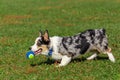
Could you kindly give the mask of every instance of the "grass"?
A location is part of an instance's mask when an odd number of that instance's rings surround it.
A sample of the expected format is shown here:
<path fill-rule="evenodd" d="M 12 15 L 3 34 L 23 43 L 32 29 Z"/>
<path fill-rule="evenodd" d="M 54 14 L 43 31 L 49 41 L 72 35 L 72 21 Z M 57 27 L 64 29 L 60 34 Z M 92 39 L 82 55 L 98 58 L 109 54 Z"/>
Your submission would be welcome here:
<path fill-rule="evenodd" d="M 119 55 L 120 49 L 120 13 L 120 5 L 120 1 L 118 0 L 63 0 L 0 0 L 0 79 L 3 80 L 120 80 L 120 53 Z M 43 30 L 48 29 L 50 34 L 50 36 L 58 35 L 59 36 L 69 36 L 83 31 L 92 28 L 90 29 L 101 28 L 105 28 L 107 31 L 107 33 L 109 41 L 109 46 L 113 49 L 112 52 L 116 59 L 116 63 L 112 63 L 107 59 L 107 55 L 102 55 L 101 53 L 100 57 L 92 61 L 89 61 L 83 60 L 91 54 L 87 54 L 80 57 L 74 60 L 68 65 L 64 67 L 58 68 L 55 67 L 52 60 L 48 61 L 46 57 L 41 55 L 36 57 L 32 60 L 27 60 L 25 56 L 26 52 L 27 52 L 29 47 L 33 44 L 35 39 L 38 35 L 38 31 L 41 29 Z M 32 64 L 38 64 L 34 66 L 29 65 Z"/>

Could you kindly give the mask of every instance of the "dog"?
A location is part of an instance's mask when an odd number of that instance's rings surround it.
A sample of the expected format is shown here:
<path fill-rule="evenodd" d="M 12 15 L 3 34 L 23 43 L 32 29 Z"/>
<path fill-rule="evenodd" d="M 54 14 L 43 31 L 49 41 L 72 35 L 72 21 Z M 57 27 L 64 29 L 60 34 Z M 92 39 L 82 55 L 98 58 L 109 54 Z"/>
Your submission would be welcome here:
<path fill-rule="evenodd" d="M 87 60 L 91 60 L 97 57 L 99 53 L 107 54 L 110 61 L 115 62 L 115 59 L 111 51 L 111 49 L 112 48 L 108 47 L 108 42 L 106 34 L 106 30 L 104 29 L 91 29 L 87 30 L 83 32 L 77 34 L 73 36 L 62 37 L 58 36 L 49 37 L 49 35 L 48 30 L 44 31 L 44 35 L 40 30 L 40 33 L 39 37 L 36 38 L 34 45 L 31 46 L 30 49 L 31 50 L 35 52 L 35 55 L 43 54 L 44 55 L 51 56 L 55 61 L 60 60 L 60 64 L 57 65 L 57 67 L 65 66 L 69 63 L 70 63 L 71 60 L 79 56 L 80 55 L 87 53 L 90 51 L 94 51 L 94 52 L 91 56 L 87 58 Z"/>

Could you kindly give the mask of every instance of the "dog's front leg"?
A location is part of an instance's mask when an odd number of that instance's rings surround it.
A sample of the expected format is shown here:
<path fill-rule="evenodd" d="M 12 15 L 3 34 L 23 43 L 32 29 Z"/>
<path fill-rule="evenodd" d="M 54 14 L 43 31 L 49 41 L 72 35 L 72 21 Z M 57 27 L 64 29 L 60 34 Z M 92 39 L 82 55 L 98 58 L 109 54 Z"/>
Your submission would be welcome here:
<path fill-rule="evenodd" d="M 110 61 L 115 62 L 115 59 L 111 51 L 111 48 L 108 48 L 108 50 L 106 50 L 105 54 L 106 52 L 108 56 Z"/>
<path fill-rule="evenodd" d="M 58 67 L 65 66 L 71 61 L 71 57 L 69 57 L 66 55 L 65 54 L 62 58 L 62 59 L 59 65 L 55 66 Z"/>

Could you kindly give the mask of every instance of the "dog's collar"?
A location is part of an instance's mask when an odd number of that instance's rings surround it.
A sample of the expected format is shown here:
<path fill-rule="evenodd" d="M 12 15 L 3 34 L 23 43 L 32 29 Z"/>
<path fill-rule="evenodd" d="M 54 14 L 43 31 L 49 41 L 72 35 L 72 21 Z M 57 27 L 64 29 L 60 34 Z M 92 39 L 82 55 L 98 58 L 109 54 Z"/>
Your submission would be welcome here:
<path fill-rule="evenodd" d="M 54 49 L 50 48 L 48 54 L 48 56 L 52 56 L 53 50 Z"/>

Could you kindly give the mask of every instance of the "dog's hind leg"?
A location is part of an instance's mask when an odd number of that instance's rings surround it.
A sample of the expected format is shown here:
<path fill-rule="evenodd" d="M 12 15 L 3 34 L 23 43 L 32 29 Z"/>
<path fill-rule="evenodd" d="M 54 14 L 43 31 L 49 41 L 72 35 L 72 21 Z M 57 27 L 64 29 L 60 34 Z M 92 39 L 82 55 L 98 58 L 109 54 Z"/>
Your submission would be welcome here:
<path fill-rule="evenodd" d="M 64 56 L 63 56 L 61 61 L 59 65 L 55 67 L 67 66 L 66 65 L 71 61 L 71 57 L 69 57 L 66 55 Z"/>
<path fill-rule="evenodd" d="M 107 52 L 103 52 L 106 53 L 108 56 L 110 61 L 115 62 L 115 59 L 111 51 L 111 48 L 109 48 L 105 51 Z"/>
<path fill-rule="evenodd" d="M 94 53 L 94 54 L 87 58 L 87 60 L 92 60 L 97 57 L 97 53 Z"/>

